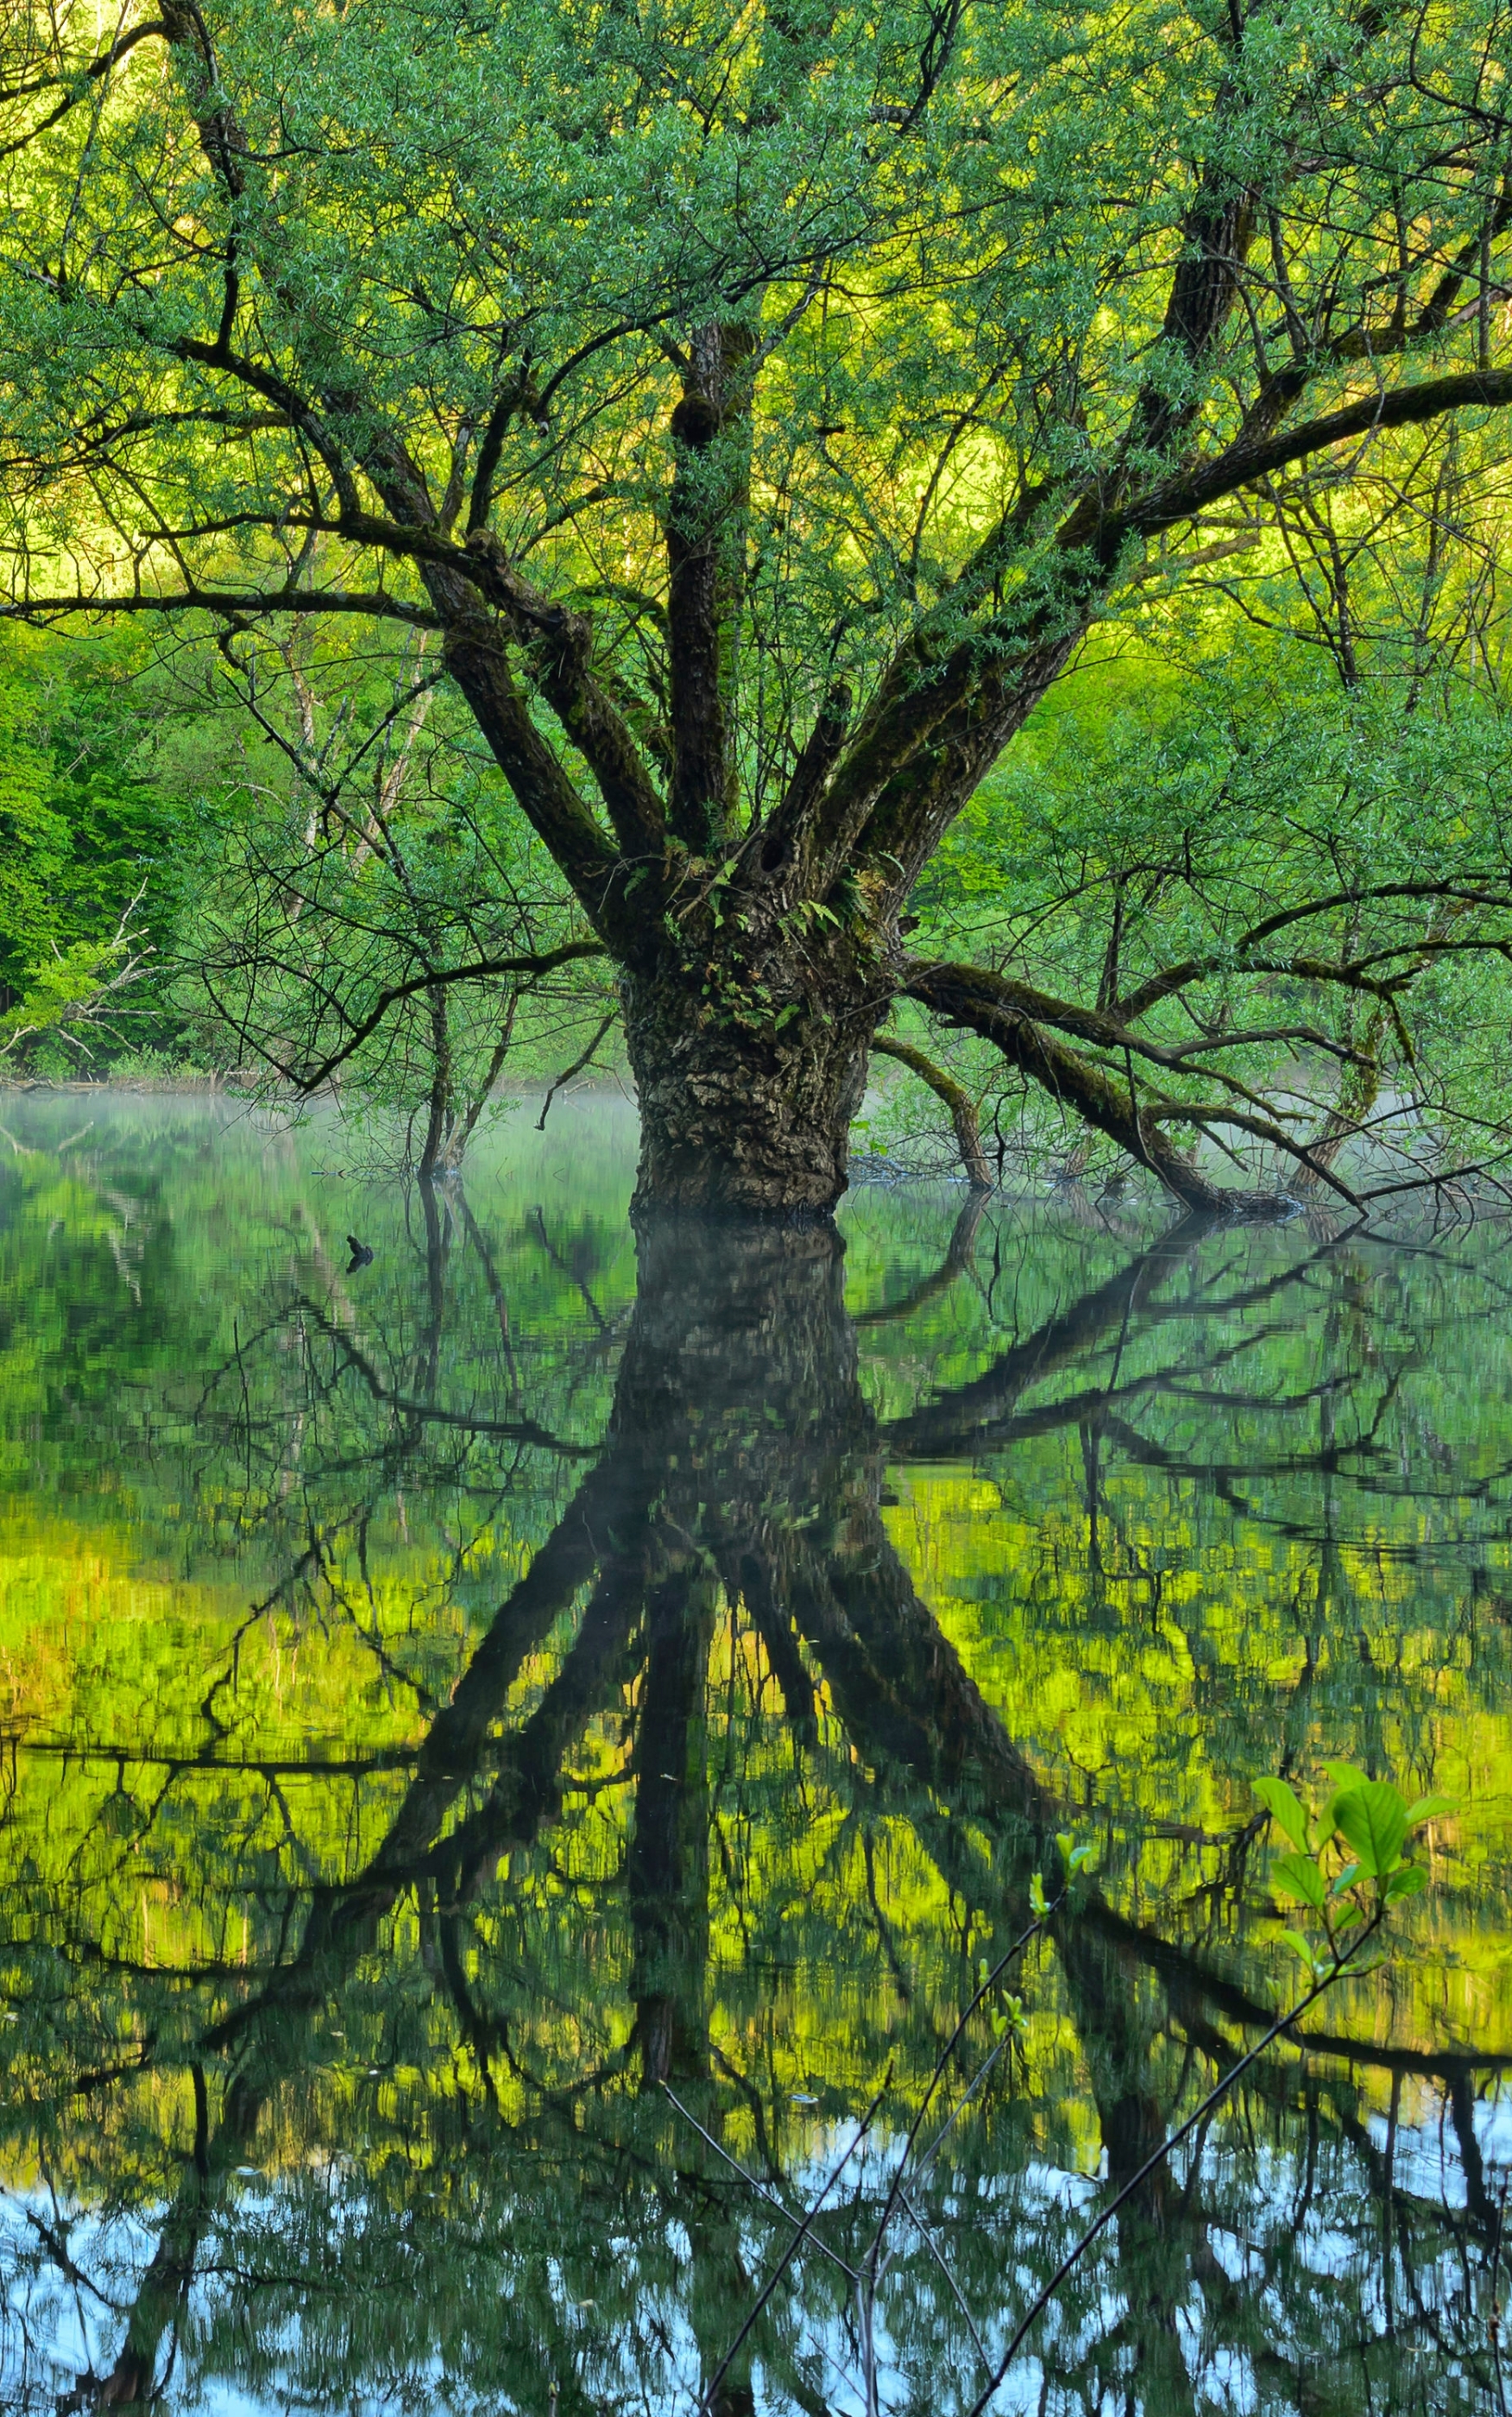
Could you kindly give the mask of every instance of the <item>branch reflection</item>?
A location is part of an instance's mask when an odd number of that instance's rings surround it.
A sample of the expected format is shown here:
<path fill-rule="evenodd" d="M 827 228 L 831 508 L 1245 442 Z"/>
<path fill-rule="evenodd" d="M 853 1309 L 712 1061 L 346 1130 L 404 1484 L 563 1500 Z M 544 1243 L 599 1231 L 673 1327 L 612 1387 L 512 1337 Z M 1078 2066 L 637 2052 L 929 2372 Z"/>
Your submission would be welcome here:
<path fill-rule="evenodd" d="M 1126 1721 L 1129 1763 L 1089 1789 L 1032 1663 L 1057 1638 L 1061 1677 L 1114 1667 L 1157 1725 L 1164 1657 L 1183 1639 L 1200 1712 L 1247 1739 L 1258 1771 L 1316 1760 L 1319 1739 L 1386 1763 L 1383 1695 L 1335 1686 L 1335 1662 L 1362 1621 L 1361 1572 L 1462 1547 L 1424 1528 L 1425 1469 L 1404 1469 L 1405 1387 L 1423 1359 L 1357 1238 L 1231 1238 L 1187 1226 L 1122 1255 L 1006 1342 L 921 1364 L 915 1321 L 950 1304 L 1000 1238 L 974 1201 L 930 1272 L 853 1318 L 832 1232 L 645 1230 L 632 1309 L 582 1252 L 521 1229 L 585 1313 L 544 1377 L 508 1294 L 512 1260 L 457 1195 L 422 1193 L 403 1295 L 355 1297 L 310 1234 L 235 1311 L 235 1342 L 201 1384 L 175 1447 L 205 1535 L 229 1523 L 267 1580 L 183 1680 L 180 1736 L 17 1732 L 6 1798 L 8 2408 L 206 2407 L 224 2386 L 247 2408 L 679 2409 L 966 2409 L 1018 2314 L 1079 2230 L 1288 2000 L 1242 1767 L 1230 1800 L 1181 1819 Z M 1188 2153 L 1155 2176 L 1053 2307 L 1008 2405 L 1147 2411 L 1466 2409 L 1493 2387 L 1487 2318 L 1500 2187 L 1486 2119 L 1512 2036 L 1469 2036 L 1410 1948 L 1387 1977 L 1353 1984 L 1266 2059 Z M 945 2078 L 971 2103 L 907 2191 L 869 2342 L 852 2288 L 919 2100 L 978 1970 L 1030 1922 L 1035 1881 L 1067 1828 L 1097 1842 L 1098 1869 L 1022 1959 L 1022 2032 L 977 2026 Z M 1178 1519 L 1237 1521 L 1285 1564 L 1298 1652 L 1264 1704 L 1218 1706 L 1216 1650 L 1169 1541 Z M 960 1574 L 904 1549 L 921 1484 L 986 1486 L 976 1539 L 1010 1521 L 1014 1470 L 1073 1438 L 1080 1490 L 1014 1547 L 1031 1617 L 977 1639 Z M 729 2347 L 825 2172 L 880 2090 L 875 2121 L 736 2358 Z M 351 1692 L 348 1751 L 296 1750 L 306 1665 L 328 1653 Z M 1473 1901 L 1446 1866 L 1432 1912 L 1462 1959 L 1505 1915 L 1490 1884 Z M 1414 1505 L 1411 1534 L 1369 1533 L 1360 1513 L 1380 1496 Z M 1455 1480 L 1459 1502 L 1502 1501 L 1496 1454 Z M 1273 1347 L 1303 1324 L 1312 1371 Z M 552 1503 L 533 1545 L 505 1530 Z M 966 1574 L 1003 1610 L 990 1560 Z"/>

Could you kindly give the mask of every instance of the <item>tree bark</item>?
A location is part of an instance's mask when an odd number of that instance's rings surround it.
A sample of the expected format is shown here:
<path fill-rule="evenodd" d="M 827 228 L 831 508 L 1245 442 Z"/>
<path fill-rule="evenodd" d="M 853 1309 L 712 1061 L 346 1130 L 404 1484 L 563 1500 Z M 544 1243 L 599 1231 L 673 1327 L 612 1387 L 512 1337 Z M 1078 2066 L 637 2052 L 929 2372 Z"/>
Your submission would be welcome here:
<path fill-rule="evenodd" d="M 850 1126 L 864 1095 L 871 1034 L 885 1002 L 843 971 L 821 982 L 811 965 L 767 964 L 762 973 L 710 959 L 691 969 L 665 965 L 627 973 L 623 984 L 626 1035 L 642 1120 L 636 1209 L 803 1221 L 828 1215 L 846 1188 Z M 757 999 L 750 985 L 759 979 L 767 996 Z M 733 971 L 744 982 L 719 979 Z"/>

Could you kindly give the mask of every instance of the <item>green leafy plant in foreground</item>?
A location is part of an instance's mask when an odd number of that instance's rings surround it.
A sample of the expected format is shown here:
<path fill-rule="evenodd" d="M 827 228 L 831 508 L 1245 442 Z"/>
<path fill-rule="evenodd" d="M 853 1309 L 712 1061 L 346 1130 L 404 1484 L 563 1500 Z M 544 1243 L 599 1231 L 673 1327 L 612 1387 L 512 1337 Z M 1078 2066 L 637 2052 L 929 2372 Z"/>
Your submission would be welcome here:
<path fill-rule="evenodd" d="M 967 2417 L 983 2417 L 1038 2318 L 1105 2229 L 1177 2149 L 1201 2127 L 1273 2045 L 1344 1975 L 1372 1969 L 1359 1962 L 1361 1951 L 1383 1924 L 1391 1907 L 1428 1886 L 1422 1867 L 1407 1862 L 1404 1849 L 1414 1829 L 1455 1807 L 1448 1798 L 1429 1795 L 1410 1804 L 1390 1782 L 1369 1780 L 1346 1765 L 1325 1766 L 1333 1791 L 1320 1813 L 1311 1817 L 1288 1782 L 1268 1776 L 1254 1782 L 1255 1791 L 1290 1843 L 1271 1867 L 1272 1880 L 1289 1898 L 1308 1908 L 1322 1922 L 1325 1944 L 1317 1949 L 1300 1930 L 1282 1934 L 1307 1968 L 1308 1984 L 1302 1994 L 1219 2078 L 1216 2085 L 1099 2211 L 1024 2311 Z"/>
<path fill-rule="evenodd" d="M 1321 1947 L 1297 1928 L 1286 1928 L 1281 1935 L 1314 1980 L 1353 1960 L 1368 1935 L 1378 1927 L 1389 1907 L 1421 1892 L 1428 1885 L 1425 1868 L 1407 1860 L 1405 1849 L 1414 1832 L 1429 1820 L 1455 1809 L 1451 1799 L 1428 1795 L 1410 1803 L 1390 1782 L 1369 1779 L 1348 1766 L 1335 1763 L 1324 1766 L 1333 1792 L 1314 1816 L 1284 1779 L 1270 1776 L 1255 1781 L 1253 1789 L 1290 1845 L 1271 1864 L 1271 1882 L 1285 1898 L 1307 1908 L 1321 1923 L 1324 1940 Z"/>
<path fill-rule="evenodd" d="M 1310 1814 L 1290 1784 L 1278 1776 L 1258 1779 L 1253 1788 L 1289 1844 L 1270 1867 L 1273 1884 L 1317 1917 L 1323 1934 L 1319 1946 L 1295 1928 L 1282 1934 L 1307 1969 L 1306 1987 L 1244 2054 L 1235 2058 L 1199 2103 L 1102 2204 L 1049 2278 L 1027 2303 L 966 2414 L 984 2417 L 1041 2316 L 1105 2231 L 1182 2145 L 1203 2126 L 1247 2075 L 1345 1974 L 1369 1970 L 1361 1954 L 1394 1906 L 1427 1888 L 1427 1874 L 1405 1856 L 1412 1834 L 1431 1818 L 1455 1809 L 1452 1799 L 1431 1794 L 1410 1803 L 1390 1782 L 1371 1780 L 1344 1764 L 1325 1766 L 1332 1791 L 1319 1812 Z M 1008 2042 L 1028 2030 L 1022 1999 L 1003 1996 L 988 2014 L 993 2044 L 924 2156 L 914 2165 L 914 2152 L 928 2107 L 958 2052 L 969 2021 L 999 1987 L 1008 1965 L 1069 1906 L 1072 1882 L 1085 1873 L 1092 1852 L 1064 1834 L 1057 1839 L 1062 1885 L 1052 1897 L 1036 1873 L 1029 1885 L 1030 1923 L 993 1965 L 978 1964 L 978 1984 L 942 2051 L 909 2132 L 882 2212 L 854 2279 L 866 2406 L 879 2406 L 875 2355 L 877 2291 L 893 2259 L 886 2235 L 900 2209 L 919 2224 L 903 2186 L 918 2187 L 949 2131 Z M 698 2417 L 707 2417 L 719 2404 L 718 2388 L 788 2267 L 807 2242 L 824 2201 L 870 2129 L 887 2086 L 885 2079 L 816 2200 L 807 2207 L 780 2259 L 751 2306 L 699 2404 Z"/>

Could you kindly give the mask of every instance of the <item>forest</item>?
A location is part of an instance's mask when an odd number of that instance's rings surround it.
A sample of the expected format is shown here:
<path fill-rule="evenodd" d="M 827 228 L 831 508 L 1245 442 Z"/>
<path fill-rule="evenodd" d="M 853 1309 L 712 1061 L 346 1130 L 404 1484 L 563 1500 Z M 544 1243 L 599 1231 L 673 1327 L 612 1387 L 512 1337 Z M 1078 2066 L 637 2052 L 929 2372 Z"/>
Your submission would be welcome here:
<path fill-rule="evenodd" d="M 642 1207 L 825 1215 L 854 1173 L 1142 1176 L 1202 1211 L 1499 1187 L 1511 1146 L 1505 574 L 1512 171 L 1499 8 L 1289 1 L 890 7 L 402 0 L 92 8 L 8 0 L 0 126 L 8 230 L 0 261 L 0 1066 L 10 1083 L 214 1082 L 283 1101 L 340 1099 L 376 1163 L 455 1172 L 480 1124 L 542 1084 L 618 1079 L 639 1103 Z"/>

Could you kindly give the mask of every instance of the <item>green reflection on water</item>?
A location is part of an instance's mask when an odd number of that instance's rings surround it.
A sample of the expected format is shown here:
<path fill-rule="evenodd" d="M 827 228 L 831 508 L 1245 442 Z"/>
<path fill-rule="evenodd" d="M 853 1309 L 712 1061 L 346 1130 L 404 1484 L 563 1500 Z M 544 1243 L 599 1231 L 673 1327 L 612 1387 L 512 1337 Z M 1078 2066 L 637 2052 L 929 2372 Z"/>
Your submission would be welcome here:
<path fill-rule="evenodd" d="M 723 2412 L 865 2407 L 852 2280 L 936 2059 L 980 1965 L 1021 1928 L 1050 1836 L 1067 1825 L 1096 1848 L 1095 1883 L 1014 1978 L 1026 2012 L 892 2232 L 875 2350 L 885 2408 L 969 2408 L 990 2356 L 1084 2219 L 1293 1993 L 1248 1779 L 1341 1757 L 1463 1805 L 1430 1832 L 1431 1892 L 1399 1917 L 1392 1964 L 1333 1996 L 1080 2269 L 1001 2396 L 1007 2409 L 1397 2411 L 1491 2408 L 1492 2239 L 1512 2127 L 1498 2093 L 1512 2034 L 1508 1977 L 1511 1277 L 1499 1229 L 1369 1241 L 1309 1224 L 1196 1236 L 1075 1194 L 1038 1209 L 871 1191 L 846 1204 L 843 1256 L 824 1235 L 631 1234 L 628 1116 L 580 1102 L 536 1138 L 520 1122 L 447 1197 L 349 1182 L 332 1124 L 291 1135 L 224 1103 L 12 1099 L 0 1145 L 0 1662 L 7 2289 L 0 2397 L 7 2409 L 692 2410 L 823 2170 L 881 2090 L 874 2128 L 721 2389 Z M 953 2097 L 995 2045 L 987 2008 L 946 2077 Z M 348 1274 L 349 1228 L 375 1255 Z"/>

